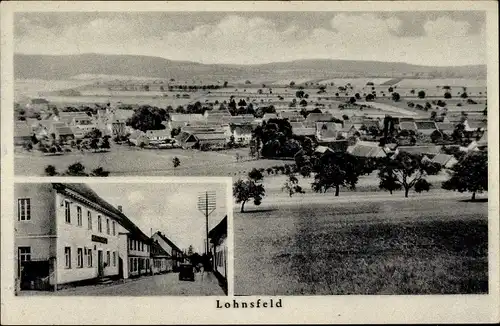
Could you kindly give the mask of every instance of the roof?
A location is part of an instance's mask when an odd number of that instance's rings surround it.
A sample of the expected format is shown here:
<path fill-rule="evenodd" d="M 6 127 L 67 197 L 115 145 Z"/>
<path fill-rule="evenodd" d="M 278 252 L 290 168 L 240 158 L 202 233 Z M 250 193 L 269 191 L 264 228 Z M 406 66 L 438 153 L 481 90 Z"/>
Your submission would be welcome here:
<path fill-rule="evenodd" d="M 332 152 L 346 152 L 348 148 L 348 141 L 346 140 L 328 140 L 324 141 L 320 141 L 321 146 L 325 146 L 329 148 Z"/>
<path fill-rule="evenodd" d="M 417 154 L 439 154 L 441 151 L 439 146 L 399 146 L 398 149 L 399 151 L 408 153 Z"/>
<path fill-rule="evenodd" d="M 183 131 L 180 133 L 175 137 L 178 141 L 183 143 L 187 141 L 192 135 L 190 132 Z"/>
<path fill-rule="evenodd" d="M 154 257 L 165 256 L 169 257 L 171 256 L 160 244 L 155 241 L 153 241 L 151 251 L 150 251 L 152 256 Z"/>
<path fill-rule="evenodd" d="M 33 98 L 35 99 L 31 99 L 31 104 L 46 104 L 50 103 L 45 99 L 41 98 Z"/>
<path fill-rule="evenodd" d="M 156 234 L 163 240 L 168 244 L 174 249 L 182 253 L 182 250 L 178 247 L 165 235 L 159 231 L 158 231 L 154 234 Z"/>
<path fill-rule="evenodd" d="M 469 127 L 469 128 L 474 129 L 479 129 L 483 128 L 483 129 L 487 127 L 487 123 L 486 123 L 482 121 L 473 120 L 471 121 L 468 120 L 467 123 Z"/>
<path fill-rule="evenodd" d="M 199 140 L 205 140 L 203 141 L 210 140 L 225 140 L 226 138 L 226 137 L 224 133 L 215 133 L 217 132 L 209 133 L 196 133 L 196 132 L 192 134 Z"/>
<path fill-rule="evenodd" d="M 141 136 L 143 136 L 146 134 L 140 130 L 135 130 L 130 134 L 129 139 L 135 139 Z"/>
<path fill-rule="evenodd" d="M 53 183 L 53 186 L 57 191 L 64 192 L 68 189 L 73 191 L 86 198 L 92 202 L 97 204 L 105 210 L 111 213 L 112 217 L 120 224 L 134 235 L 138 237 L 142 240 L 150 243 L 150 238 L 145 235 L 126 215 L 121 212 L 116 208 L 103 199 L 93 191 L 90 187 L 85 184 L 81 183 Z"/>
<path fill-rule="evenodd" d="M 415 122 L 411 122 L 405 121 L 399 123 L 399 128 L 402 130 L 412 130 L 416 131 L 417 129 Z"/>
<path fill-rule="evenodd" d="M 263 120 L 276 119 L 278 118 L 278 115 L 276 114 L 266 113 L 265 115 L 264 113 Z"/>
<path fill-rule="evenodd" d="M 399 123 L 406 122 L 414 122 L 415 120 L 414 118 L 410 117 L 400 117 L 399 119 Z"/>
<path fill-rule="evenodd" d="M 319 137 L 325 139 L 331 138 L 335 138 L 337 137 L 337 133 L 343 129 L 342 124 L 340 124 L 332 122 L 316 122 L 316 130 L 319 134 Z"/>
<path fill-rule="evenodd" d="M 375 127 L 375 128 L 379 129 L 380 125 L 379 126 L 379 121 L 375 120 L 371 120 L 367 119 L 363 121 L 363 126 L 364 124 L 365 128 Z"/>
<path fill-rule="evenodd" d="M 353 155 L 355 156 L 370 157 L 382 157 L 386 156 L 386 153 L 383 147 L 378 146 L 378 143 L 372 142 L 365 142 L 361 141 L 353 145 L 348 147 L 348 152 Z"/>
<path fill-rule="evenodd" d="M 301 122 L 290 122 L 291 127 L 294 128 L 303 128 L 305 127 L 303 123 Z"/>
<path fill-rule="evenodd" d="M 294 135 L 301 136 L 314 136 L 316 133 L 316 129 L 314 128 L 292 128 L 292 132 Z"/>
<path fill-rule="evenodd" d="M 438 129 L 435 122 L 433 121 L 415 121 L 415 124 L 419 130 L 433 130 Z"/>
<path fill-rule="evenodd" d="M 453 155 L 443 154 L 439 153 L 441 154 L 437 154 L 431 161 L 435 163 L 437 163 L 444 166 L 445 165 L 451 160 L 455 158 L 454 157 Z"/>
<path fill-rule="evenodd" d="M 205 117 L 201 114 L 170 114 L 170 121 L 182 122 L 199 121 L 204 121 L 205 119 Z"/>
<path fill-rule="evenodd" d="M 438 129 L 442 131 L 453 131 L 455 128 L 455 124 L 451 123 L 447 123 L 441 122 L 443 123 L 436 123 Z"/>
<path fill-rule="evenodd" d="M 30 126 L 24 122 L 20 123 L 15 123 L 14 133 L 14 137 L 31 137 L 32 133 L 32 130 Z"/>
<path fill-rule="evenodd" d="M 253 130 L 253 127 L 250 125 L 246 125 L 247 124 L 243 125 L 236 125 L 232 126 L 232 129 L 233 131 L 238 133 L 239 134 L 251 134 Z"/>
<path fill-rule="evenodd" d="M 333 119 L 333 115 L 332 115 L 329 113 L 309 113 L 306 119 L 306 121 L 312 121 L 316 122 L 321 121 L 330 121 Z"/>
<path fill-rule="evenodd" d="M 487 146 L 488 141 L 487 134 L 488 133 L 484 132 L 480 139 L 477 142 L 477 146 L 481 147 L 483 146 Z"/>
<path fill-rule="evenodd" d="M 328 151 L 332 151 L 333 152 L 329 147 L 325 146 L 318 146 L 315 150 L 315 152 L 323 154 Z"/>
<path fill-rule="evenodd" d="M 55 133 L 59 134 L 60 135 L 73 135 L 73 132 L 70 127 L 66 126 L 60 126 L 55 128 Z"/>
<path fill-rule="evenodd" d="M 227 236 L 227 214 L 216 226 L 209 231 L 208 236 L 211 240 L 210 242 L 215 243 L 220 239 Z"/>
<path fill-rule="evenodd" d="M 170 138 L 171 136 L 171 131 L 168 129 L 163 129 L 159 130 L 147 130 L 146 132 L 146 136 L 149 137 L 166 137 Z"/>

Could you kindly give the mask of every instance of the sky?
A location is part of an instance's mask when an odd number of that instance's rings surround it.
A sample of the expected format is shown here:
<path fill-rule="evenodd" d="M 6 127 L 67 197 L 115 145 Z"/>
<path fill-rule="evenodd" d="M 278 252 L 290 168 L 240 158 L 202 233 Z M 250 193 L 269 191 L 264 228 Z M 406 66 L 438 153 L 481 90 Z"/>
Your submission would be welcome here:
<path fill-rule="evenodd" d="M 225 183 L 125 183 L 106 183 L 102 184 L 88 184 L 96 193 L 113 206 L 122 205 L 124 214 L 133 222 L 147 235 L 151 236 L 151 227 L 154 234 L 158 230 L 165 234 L 179 247 L 184 250 L 192 244 L 196 252 L 203 254 L 205 246 L 205 216 L 197 208 L 197 195 L 207 190 L 212 190 L 216 192 L 216 209 L 209 217 L 209 230 L 219 223 L 227 213 L 226 205 L 227 187 Z"/>
<path fill-rule="evenodd" d="M 443 66 L 452 65 L 486 64 L 485 12 L 475 11 L 359 12 L 331 12 L 91 12 L 76 12 L 16 13 L 14 23 L 15 52 L 27 54 L 67 54 L 90 53 L 149 55 L 175 60 L 193 61 L 204 63 L 250 64 L 290 61 L 301 59 L 328 59 L 369 60 Z"/>

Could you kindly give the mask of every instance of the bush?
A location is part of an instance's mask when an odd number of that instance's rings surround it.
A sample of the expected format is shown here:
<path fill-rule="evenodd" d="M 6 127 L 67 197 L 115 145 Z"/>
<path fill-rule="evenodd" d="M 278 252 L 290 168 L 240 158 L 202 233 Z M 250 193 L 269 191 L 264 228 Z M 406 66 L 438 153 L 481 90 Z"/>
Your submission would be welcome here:
<path fill-rule="evenodd" d="M 450 92 L 446 92 L 444 95 L 444 98 L 447 99 L 451 99 L 452 97 L 451 93 Z"/>

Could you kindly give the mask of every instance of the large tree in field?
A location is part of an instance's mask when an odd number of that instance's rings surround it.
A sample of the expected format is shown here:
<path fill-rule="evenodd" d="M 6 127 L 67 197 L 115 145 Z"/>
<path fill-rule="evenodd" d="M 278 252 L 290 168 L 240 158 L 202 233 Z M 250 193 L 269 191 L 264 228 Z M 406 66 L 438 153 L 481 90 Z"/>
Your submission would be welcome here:
<path fill-rule="evenodd" d="M 436 174 L 439 172 L 440 168 L 435 165 L 422 160 L 422 156 L 403 152 L 398 154 L 395 158 L 386 158 L 382 160 L 381 159 L 379 173 L 380 182 L 379 186 L 391 192 L 399 188 L 403 188 L 405 192 L 405 197 L 408 197 L 409 190 L 415 187 L 416 192 L 420 192 L 428 189 L 430 186 L 425 179 L 426 176 L 430 174 Z"/>
<path fill-rule="evenodd" d="M 362 170 L 359 159 L 351 154 L 338 152 L 338 153 L 324 155 L 317 161 L 313 170 L 315 171 L 314 181 L 312 184 L 312 189 L 316 192 L 325 192 L 331 188 L 335 189 L 335 196 L 339 196 L 340 188 L 342 186 L 354 189 Z"/>
<path fill-rule="evenodd" d="M 236 203 L 241 204 L 240 212 L 243 213 L 245 204 L 250 200 L 253 199 L 255 205 L 260 205 L 265 194 L 265 190 L 264 186 L 254 179 L 249 177 L 247 180 L 238 179 L 233 185 L 233 195 L 236 199 Z"/>
<path fill-rule="evenodd" d="M 476 152 L 478 153 L 473 153 L 466 156 L 451 168 L 451 175 L 449 180 L 443 182 L 442 187 L 443 189 L 459 191 L 460 192 L 472 192 L 472 200 L 475 200 L 476 193 L 481 193 L 488 190 L 488 158 L 486 152 Z"/>
<path fill-rule="evenodd" d="M 289 172 L 291 173 L 288 173 L 288 177 L 284 184 L 283 188 L 282 186 L 282 191 L 286 191 L 291 198 L 295 193 L 299 193 L 304 194 L 305 192 L 299 184 L 298 178 L 297 178 L 293 172 Z"/>

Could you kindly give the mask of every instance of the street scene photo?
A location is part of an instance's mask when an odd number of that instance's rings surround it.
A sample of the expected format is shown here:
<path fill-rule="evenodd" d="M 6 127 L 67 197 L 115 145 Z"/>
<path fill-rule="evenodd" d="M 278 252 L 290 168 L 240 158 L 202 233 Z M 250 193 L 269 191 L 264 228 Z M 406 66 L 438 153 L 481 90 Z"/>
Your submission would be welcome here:
<path fill-rule="evenodd" d="M 30 293 L 44 287 L 57 294 L 130 295 L 220 295 L 227 291 L 227 215 L 234 216 L 234 295 L 346 295 L 487 294 L 489 289 L 488 248 L 488 198 L 488 127 L 494 136 L 498 121 L 488 124 L 488 112 L 498 113 L 498 103 L 488 104 L 487 65 L 486 11 L 375 11 L 91 12 L 15 12 L 14 17 L 14 172 L 17 177 L 81 177 L 83 183 L 87 177 L 166 176 L 186 177 L 186 188 L 174 190 L 172 185 L 76 185 L 56 184 L 16 185 L 18 272 L 19 293 Z M 188 184 L 199 177 L 224 177 L 232 180 L 232 194 L 211 185 Z M 92 285 L 59 290 L 59 285 L 88 280 Z M 34 204 L 45 199 L 50 208 L 38 210 Z M 118 228 L 110 239 L 107 221 Z M 91 214 L 92 229 L 86 224 L 87 214 Z M 232 207 L 221 206 L 231 197 Z"/>
<path fill-rule="evenodd" d="M 17 220 L 15 224 L 15 263 L 16 295 L 137 296 L 227 296 L 227 195 L 227 183 L 15 183 L 14 188 Z"/>

